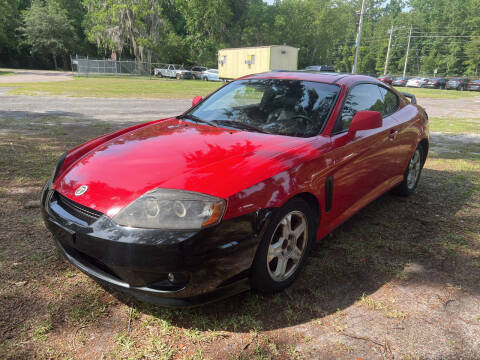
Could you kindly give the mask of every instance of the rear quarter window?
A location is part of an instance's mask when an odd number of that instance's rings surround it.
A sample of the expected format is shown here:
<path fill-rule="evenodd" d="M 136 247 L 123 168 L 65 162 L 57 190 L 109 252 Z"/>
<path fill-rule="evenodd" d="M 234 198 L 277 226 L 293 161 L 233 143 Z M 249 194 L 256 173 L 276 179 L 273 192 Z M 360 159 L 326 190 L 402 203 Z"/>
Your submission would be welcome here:
<path fill-rule="evenodd" d="M 381 93 L 383 98 L 384 106 L 384 107 L 381 112 L 383 117 L 389 116 L 390 115 L 397 111 L 399 106 L 399 100 L 397 95 L 390 90 L 383 87 L 379 87 Z"/>

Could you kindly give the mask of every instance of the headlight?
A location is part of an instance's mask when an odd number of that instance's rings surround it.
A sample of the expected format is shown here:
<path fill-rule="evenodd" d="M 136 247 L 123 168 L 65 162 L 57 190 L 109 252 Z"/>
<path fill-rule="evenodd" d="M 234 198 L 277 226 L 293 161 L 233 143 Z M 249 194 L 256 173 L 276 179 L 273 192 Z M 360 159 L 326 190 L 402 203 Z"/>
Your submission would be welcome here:
<path fill-rule="evenodd" d="M 214 225 L 219 223 L 225 210 L 226 204 L 225 200 L 215 197 L 203 194 L 181 190 L 161 189 L 156 189 L 143 195 L 123 209 L 118 214 L 113 217 L 113 221 L 118 224 L 124 226 L 143 228 L 166 229 L 173 230 L 177 229 L 190 230 L 195 230 Z"/>

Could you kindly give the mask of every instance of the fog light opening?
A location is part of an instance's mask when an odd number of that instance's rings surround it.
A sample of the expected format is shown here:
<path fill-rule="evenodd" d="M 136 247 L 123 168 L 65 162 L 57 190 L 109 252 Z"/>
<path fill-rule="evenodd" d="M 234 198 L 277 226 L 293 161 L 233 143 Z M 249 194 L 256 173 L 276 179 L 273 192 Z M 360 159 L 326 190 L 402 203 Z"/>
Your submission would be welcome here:
<path fill-rule="evenodd" d="M 188 278 L 186 274 L 179 272 L 171 272 L 167 274 L 167 279 L 171 284 L 176 285 L 183 285 L 187 283 L 188 282 Z"/>

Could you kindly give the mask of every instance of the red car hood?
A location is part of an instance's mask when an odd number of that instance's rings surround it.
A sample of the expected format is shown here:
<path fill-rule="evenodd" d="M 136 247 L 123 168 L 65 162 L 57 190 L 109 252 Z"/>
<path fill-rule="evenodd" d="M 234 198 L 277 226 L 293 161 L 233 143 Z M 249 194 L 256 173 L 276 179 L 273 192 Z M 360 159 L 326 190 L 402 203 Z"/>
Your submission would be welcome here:
<path fill-rule="evenodd" d="M 311 142 L 307 139 L 271 135 L 218 128 L 171 119 L 151 124 L 125 133 L 101 144 L 85 154 L 62 170 L 54 185 L 55 189 L 65 196 L 81 204 L 104 213 L 112 217 L 122 208 L 130 203 L 146 192 L 158 187 L 194 191 L 225 198 L 294 165 L 299 157 L 294 150 Z M 80 196 L 75 196 L 75 190 L 82 185 L 88 185 L 88 191 Z"/>

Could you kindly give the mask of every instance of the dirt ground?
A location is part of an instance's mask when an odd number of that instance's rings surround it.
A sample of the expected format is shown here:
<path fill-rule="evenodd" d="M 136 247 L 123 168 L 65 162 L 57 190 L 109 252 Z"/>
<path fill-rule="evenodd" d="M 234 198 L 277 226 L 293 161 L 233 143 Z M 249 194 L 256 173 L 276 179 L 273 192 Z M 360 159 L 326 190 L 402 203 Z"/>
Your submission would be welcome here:
<path fill-rule="evenodd" d="M 480 117 L 480 97 L 474 97 L 470 98 L 450 99 L 434 99 L 424 98 L 418 99 L 418 103 L 426 109 L 429 116 L 432 117 L 446 117 L 450 118 L 477 119 Z"/>
<path fill-rule="evenodd" d="M 4 70 L 6 71 L 13 72 L 12 76 L 0 76 L 0 83 L 20 83 L 43 82 L 62 81 L 73 80 L 73 72 L 51 71 L 33 70 L 29 70 L 1 69 L 0 67 L 0 71 Z"/>
<path fill-rule="evenodd" d="M 0 116 L 11 118 L 28 118 L 40 116 L 56 116 L 69 117 L 77 119 L 129 122 L 146 121 L 176 115 L 189 108 L 191 101 L 183 99 L 123 99 L 81 98 L 53 96 L 19 96 L 7 94 L 9 88 L 0 88 Z M 430 117 L 442 117 L 468 119 L 480 119 L 480 96 L 458 99 L 435 99 L 423 98 L 418 100 L 419 104 L 425 107 Z"/>
<path fill-rule="evenodd" d="M 264 296 L 249 292 L 218 303 L 191 310 L 172 310 L 150 305 L 107 291 L 65 261 L 54 248 L 51 236 L 44 228 L 37 208 L 28 206 L 28 201 L 38 199 L 40 189 L 61 153 L 84 140 L 131 123 L 177 113 L 188 107 L 188 102 L 137 100 L 43 98 L 0 94 L 0 274 L 0 359 L 365 359 L 480 359 L 480 149 L 479 134 L 433 134 L 431 149 L 417 193 L 407 199 L 386 194 L 358 213 L 315 247 L 303 274 L 291 288 L 275 296 Z M 453 103 L 422 101 L 430 115 L 443 106 L 449 111 Z M 461 101 L 458 110 L 466 106 Z"/>
<path fill-rule="evenodd" d="M 46 97 L 32 96 L 23 96 L 7 95 L 8 88 L 0 88 L 0 117 L 15 119 L 35 119 L 40 117 L 53 116 L 90 121 L 103 121 L 124 123 L 125 122 L 142 122 L 180 114 L 191 106 L 191 100 L 173 99 L 123 99 L 81 98 L 50 96 Z"/>

